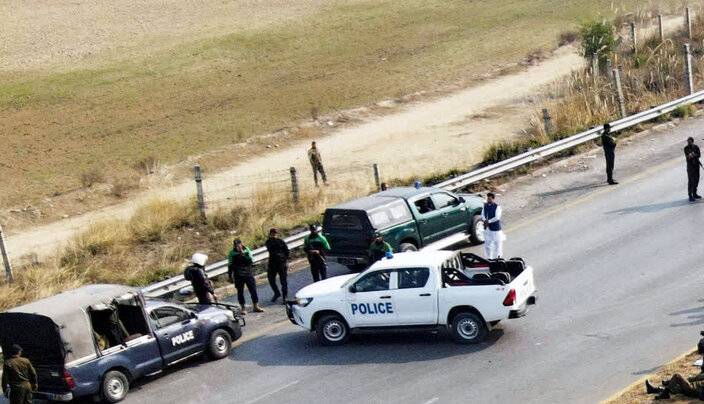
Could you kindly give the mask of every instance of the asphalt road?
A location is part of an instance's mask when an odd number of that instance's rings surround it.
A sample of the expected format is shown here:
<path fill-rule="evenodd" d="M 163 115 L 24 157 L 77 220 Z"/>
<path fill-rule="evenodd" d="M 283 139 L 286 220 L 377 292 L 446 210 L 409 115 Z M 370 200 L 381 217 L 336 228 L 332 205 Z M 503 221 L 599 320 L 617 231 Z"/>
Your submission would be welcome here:
<path fill-rule="evenodd" d="M 290 324 L 283 324 L 264 336 L 237 347 L 229 359 L 214 363 L 195 363 L 144 385 L 130 395 L 127 402 L 181 403 L 214 402 L 268 403 L 339 402 L 394 402 L 417 403 L 448 402 L 596 402 L 695 345 L 699 329 L 704 327 L 704 298 L 702 278 L 704 203 L 689 204 L 683 197 L 685 186 L 679 146 L 673 146 L 671 160 L 623 179 L 620 186 L 595 188 L 559 206 L 545 207 L 511 223 L 506 246 L 507 255 L 523 256 L 535 268 L 541 298 L 526 318 L 504 321 L 487 343 L 476 346 L 455 346 L 444 333 L 396 334 L 354 337 L 347 346 L 332 348 L 317 346 L 310 334 Z M 307 281 L 309 275 L 303 272 L 293 278 Z"/>

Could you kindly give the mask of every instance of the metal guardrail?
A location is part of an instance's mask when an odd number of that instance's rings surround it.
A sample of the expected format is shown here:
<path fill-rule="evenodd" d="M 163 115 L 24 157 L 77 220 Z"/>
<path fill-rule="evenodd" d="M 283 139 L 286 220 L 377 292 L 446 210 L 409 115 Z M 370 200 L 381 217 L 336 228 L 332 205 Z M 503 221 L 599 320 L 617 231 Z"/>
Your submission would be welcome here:
<path fill-rule="evenodd" d="M 601 135 L 601 127 L 597 127 L 529 151 L 502 161 L 459 176 L 433 186 L 450 190 L 455 190 L 476 182 L 511 170 L 518 167 L 553 155 L 597 138 Z M 656 107 L 610 123 L 613 132 L 629 128 L 671 112 L 681 106 L 692 104 L 704 100 L 704 91 L 700 91 Z M 144 287 L 143 292 L 148 296 L 156 297 L 168 295 L 190 285 L 190 282 L 185 280 L 182 275 Z M 227 260 L 212 264 L 205 268 L 209 278 L 220 276 L 227 272 Z M 304 238 L 310 233 L 306 231 L 284 239 L 290 249 L 302 247 Z M 264 247 L 253 250 L 253 259 L 256 264 L 268 258 L 268 251 Z"/>

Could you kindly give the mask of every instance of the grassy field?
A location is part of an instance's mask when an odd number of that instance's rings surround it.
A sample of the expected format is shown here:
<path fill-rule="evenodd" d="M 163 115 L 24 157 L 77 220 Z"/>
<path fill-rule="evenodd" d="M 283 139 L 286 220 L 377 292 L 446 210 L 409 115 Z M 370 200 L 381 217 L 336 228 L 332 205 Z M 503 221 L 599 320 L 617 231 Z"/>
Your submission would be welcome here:
<path fill-rule="evenodd" d="M 467 1 L 411 0 L 402 2 L 387 0 L 363 1 L 331 1 L 314 13 L 295 20 L 184 43 L 151 54 L 102 64 L 55 72 L 23 70 L 0 72 L 0 134 L 5 152 L 0 164 L 0 206 L 17 206 L 57 192 L 80 188 L 82 172 L 100 172 L 108 183 L 134 177 L 140 161 L 154 155 L 161 163 L 171 163 L 309 118 L 313 109 L 321 113 L 361 105 L 462 79 L 472 79 L 494 67 L 516 61 L 536 48 L 554 48 L 559 32 L 574 28 L 579 21 L 634 7 L 651 7 L 647 1 L 620 2 L 576 0 Z"/>

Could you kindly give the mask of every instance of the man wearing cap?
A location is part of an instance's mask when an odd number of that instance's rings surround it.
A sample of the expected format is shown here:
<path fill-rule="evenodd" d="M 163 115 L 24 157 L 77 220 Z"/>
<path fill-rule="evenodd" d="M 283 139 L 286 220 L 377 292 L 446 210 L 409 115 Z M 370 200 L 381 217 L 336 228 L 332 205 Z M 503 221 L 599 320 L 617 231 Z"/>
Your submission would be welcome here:
<path fill-rule="evenodd" d="M 693 202 L 697 199 L 701 199 L 697 192 L 698 185 L 700 177 L 700 159 L 701 155 L 699 147 L 694 142 L 693 136 L 687 139 L 687 145 L 684 149 L 684 153 L 686 158 L 686 163 L 688 182 L 688 191 L 689 201 Z"/>
<path fill-rule="evenodd" d="M 482 210 L 481 216 L 485 226 L 485 241 L 484 246 L 485 254 L 488 259 L 496 259 L 502 257 L 503 253 L 503 242 L 506 238 L 502 230 L 501 218 L 502 216 L 502 209 L 495 201 L 495 194 L 491 192 L 487 194 L 487 198 Z"/>
<path fill-rule="evenodd" d="M 304 249 L 310 266 L 311 272 L 314 282 L 326 279 L 327 277 L 327 266 L 325 257 L 327 252 L 331 250 L 328 240 L 320 233 L 320 229 L 314 224 L 309 226 L 310 234 L 304 238 Z"/>
<path fill-rule="evenodd" d="M 253 272 L 253 261 L 250 249 L 244 245 L 240 239 L 235 239 L 233 243 L 233 248 L 228 255 L 228 275 L 230 279 L 234 284 L 237 291 L 237 298 L 243 314 L 246 314 L 245 306 L 244 287 L 246 286 L 249 291 L 253 307 L 253 311 L 259 313 L 264 311 L 258 304 L 258 296 L 256 288 L 256 283 Z"/>
<path fill-rule="evenodd" d="M 32 404 L 32 391 L 37 390 L 37 375 L 35 370 L 29 360 L 21 356 L 22 352 L 22 348 L 17 345 L 12 345 L 6 354 L 9 358 L 5 359 L 3 366 L 2 381 L 1 385 L 4 394 L 9 400 L 11 404 Z"/>
<path fill-rule="evenodd" d="M 274 294 L 271 300 L 274 303 L 279 297 L 283 297 L 283 302 L 286 303 L 288 289 L 287 284 L 287 261 L 289 258 L 289 250 L 287 245 L 282 239 L 278 237 L 278 231 L 275 227 L 269 230 L 269 237 L 265 244 L 267 250 L 269 254 L 267 274 L 270 286 Z M 281 284 L 281 291 L 280 293 L 276 281 L 277 275 Z"/>
<path fill-rule="evenodd" d="M 393 249 L 389 243 L 385 242 L 381 233 L 375 233 L 374 237 L 369 249 L 369 262 L 370 266 L 384 257 L 389 255 L 393 253 Z"/>
<path fill-rule="evenodd" d="M 611 185 L 616 185 L 619 183 L 613 179 L 613 174 L 614 167 L 615 161 L 615 155 L 616 141 L 611 135 L 611 127 L 609 123 L 605 123 L 603 127 L 601 138 L 602 145 L 604 152 L 606 164 L 607 183 Z"/>
<path fill-rule="evenodd" d="M 212 304 L 215 296 L 213 285 L 205 272 L 205 266 L 207 262 L 208 256 L 201 253 L 195 253 L 192 257 L 192 262 L 184 271 L 184 278 L 191 282 L 194 292 L 198 299 L 198 304 Z"/>

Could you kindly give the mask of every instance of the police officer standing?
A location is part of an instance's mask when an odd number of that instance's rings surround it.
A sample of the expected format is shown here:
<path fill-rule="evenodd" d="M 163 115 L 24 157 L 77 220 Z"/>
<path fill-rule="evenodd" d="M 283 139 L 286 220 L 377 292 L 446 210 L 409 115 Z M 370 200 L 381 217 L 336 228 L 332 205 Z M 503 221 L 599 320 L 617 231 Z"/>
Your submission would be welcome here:
<path fill-rule="evenodd" d="M 698 185 L 700 177 L 700 165 L 701 167 L 700 159 L 701 155 L 699 147 L 694 142 L 693 136 L 687 139 L 687 145 L 684 149 L 684 152 L 686 159 L 688 182 L 688 191 L 689 201 L 692 202 L 697 199 L 701 199 L 697 192 Z"/>
<path fill-rule="evenodd" d="M 246 314 L 245 306 L 244 289 L 245 285 L 249 291 L 254 312 L 265 312 L 258 304 L 258 297 L 256 287 L 256 282 L 253 275 L 253 261 L 250 249 L 243 244 L 240 239 L 235 239 L 233 243 L 233 248 L 228 255 L 228 275 L 230 279 L 234 284 L 237 291 L 237 298 L 243 314 Z"/>
<path fill-rule="evenodd" d="M 278 237 L 278 231 L 275 227 L 269 230 L 269 237 L 265 244 L 267 250 L 269 254 L 267 275 L 270 286 L 274 294 L 271 301 L 274 302 L 282 295 L 284 304 L 286 302 L 288 289 L 287 284 L 287 261 L 289 258 L 289 251 L 288 247 L 284 241 Z M 281 285 L 281 293 L 279 290 L 275 280 L 278 275 Z"/>
<path fill-rule="evenodd" d="M 311 147 L 308 151 L 308 158 L 313 170 L 315 186 L 318 187 L 318 173 L 320 173 L 324 184 L 327 185 L 327 177 L 322 162 L 322 158 L 318 149 L 315 141 L 311 142 Z"/>
<path fill-rule="evenodd" d="M 618 182 L 614 180 L 613 175 L 614 166 L 615 162 L 615 153 L 616 143 L 615 139 L 611 135 L 611 127 L 609 123 L 605 123 L 603 127 L 601 138 L 602 145 L 604 152 L 606 163 L 607 184 L 614 185 L 618 184 Z"/>
<path fill-rule="evenodd" d="M 502 257 L 503 253 L 503 242 L 506 238 L 502 230 L 501 218 L 502 216 L 502 209 L 495 201 L 495 194 L 490 192 L 487 196 L 486 202 L 483 206 L 481 216 L 485 226 L 485 241 L 484 246 L 485 254 L 488 259 L 496 259 Z"/>
<path fill-rule="evenodd" d="M 320 234 L 320 230 L 317 225 L 314 224 L 309 226 L 310 233 L 304 240 L 304 250 L 306 253 L 308 261 L 310 265 L 311 272 L 314 282 L 326 279 L 327 277 L 327 265 L 325 256 L 331 249 L 328 241 L 324 235 Z"/>
<path fill-rule="evenodd" d="M 370 246 L 369 251 L 369 262 L 370 266 L 384 257 L 389 255 L 393 253 L 393 250 L 390 244 L 384 241 L 382 233 L 375 233 L 374 238 Z"/>
<path fill-rule="evenodd" d="M 37 390 L 37 375 L 35 370 L 29 360 L 21 356 L 22 352 L 22 348 L 17 345 L 12 345 L 6 354 L 10 357 L 4 361 L 2 377 L 2 389 L 5 397 L 9 398 L 10 404 L 32 404 L 32 391 Z"/>
<path fill-rule="evenodd" d="M 213 285 L 207 276 L 204 269 L 207 262 L 208 256 L 201 253 L 195 253 L 192 257 L 192 262 L 184 271 L 184 278 L 190 281 L 200 304 L 212 304 L 215 297 Z"/>

